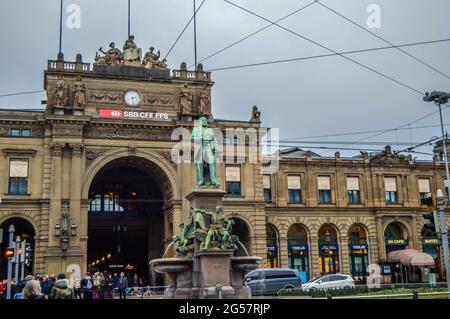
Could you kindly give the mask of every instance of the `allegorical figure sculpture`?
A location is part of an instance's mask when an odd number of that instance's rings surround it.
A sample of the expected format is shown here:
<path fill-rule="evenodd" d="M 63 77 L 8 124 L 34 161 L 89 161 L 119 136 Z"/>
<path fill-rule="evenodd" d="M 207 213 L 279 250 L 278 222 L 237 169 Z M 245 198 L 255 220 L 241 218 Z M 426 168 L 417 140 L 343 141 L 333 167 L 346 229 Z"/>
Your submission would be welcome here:
<path fill-rule="evenodd" d="M 95 59 L 96 63 L 101 64 L 116 65 L 120 64 L 122 57 L 122 53 L 119 49 L 115 47 L 115 43 L 111 42 L 109 46 L 109 50 L 105 52 L 101 46 L 98 50 L 105 55 L 103 57 L 99 56 L 97 51 Z"/>
<path fill-rule="evenodd" d="M 195 244 L 196 239 L 200 244 L 200 250 L 204 251 L 212 249 L 227 249 L 236 250 L 239 239 L 237 236 L 232 234 L 232 228 L 234 221 L 226 217 L 221 206 L 217 206 L 214 212 L 191 207 L 189 221 L 187 224 L 180 223 L 180 234 L 172 237 L 174 243 L 178 243 L 176 251 L 181 255 L 187 257 L 192 257 L 194 254 L 196 245 Z"/>
<path fill-rule="evenodd" d="M 202 115 L 206 114 L 207 112 L 210 101 L 209 96 L 207 89 L 207 88 L 206 84 L 201 91 L 199 93 L 199 103 L 198 112 Z"/>
<path fill-rule="evenodd" d="M 166 59 L 164 59 L 161 61 L 159 60 L 160 56 L 160 52 L 158 49 L 158 53 L 154 53 L 154 47 L 150 47 L 149 50 L 144 56 L 142 63 L 147 68 L 154 68 L 163 69 L 167 68 Z"/>
<path fill-rule="evenodd" d="M 181 113 L 183 114 L 187 114 L 191 113 L 192 107 L 192 96 L 188 88 L 188 86 L 186 82 L 180 92 L 180 97 Z"/>
<path fill-rule="evenodd" d="M 82 77 L 78 76 L 73 88 L 74 98 L 74 107 L 84 107 L 86 104 L 86 89 L 85 85 L 82 81 Z"/>
<path fill-rule="evenodd" d="M 253 106 L 252 111 L 251 121 L 256 122 L 260 122 L 260 120 L 261 112 L 259 111 L 257 106 L 255 106 L 257 105 Z"/>
<path fill-rule="evenodd" d="M 52 93 L 55 98 L 55 106 L 57 106 L 62 107 L 66 105 L 66 98 L 65 85 L 63 80 L 59 80 L 56 84 L 54 89 L 52 92 Z"/>
<path fill-rule="evenodd" d="M 207 121 L 206 117 L 200 117 L 198 126 L 193 128 L 191 135 L 191 140 L 194 144 L 194 161 L 196 165 L 197 186 L 205 186 L 205 163 L 209 169 L 209 174 L 210 186 L 217 186 L 216 173 L 216 153 L 218 149 L 218 146 L 214 130 L 207 127 Z"/>
<path fill-rule="evenodd" d="M 123 49 L 123 60 L 125 61 L 134 62 L 138 61 L 139 63 L 141 60 L 141 49 L 137 47 L 137 46 L 134 41 L 134 36 L 130 35 L 128 39 L 125 43 Z"/>

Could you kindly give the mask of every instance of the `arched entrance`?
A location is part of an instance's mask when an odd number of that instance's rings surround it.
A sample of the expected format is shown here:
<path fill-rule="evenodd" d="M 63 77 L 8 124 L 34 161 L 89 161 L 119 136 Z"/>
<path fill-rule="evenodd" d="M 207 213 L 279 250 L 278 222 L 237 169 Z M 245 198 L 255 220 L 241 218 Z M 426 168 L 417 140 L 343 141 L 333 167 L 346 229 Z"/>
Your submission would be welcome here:
<path fill-rule="evenodd" d="M 408 234 L 407 230 L 404 225 L 398 222 L 390 222 L 386 227 L 384 233 L 385 239 L 386 257 L 391 252 L 398 250 L 406 249 L 408 245 Z M 391 281 L 394 283 L 406 282 L 407 280 L 406 268 L 399 262 L 394 262 L 390 264 L 391 277 Z"/>
<path fill-rule="evenodd" d="M 279 251 L 278 236 L 277 232 L 275 228 L 272 224 L 268 224 L 266 225 L 267 247 L 267 268 L 278 268 L 279 266 Z"/>
<path fill-rule="evenodd" d="M 324 224 L 319 230 L 319 262 L 321 274 L 338 273 L 339 271 L 339 253 L 338 234 L 336 229 L 330 224 Z"/>
<path fill-rule="evenodd" d="M 14 239 L 15 241 L 18 235 L 22 241 L 26 240 L 26 246 L 30 246 L 33 255 L 34 254 L 35 246 L 35 237 L 36 233 L 34 228 L 32 224 L 27 220 L 23 218 L 17 217 L 14 217 L 7 219 L 0 224 L 0 228 L 3 230 L 3 235 L 1 239 L 0 251 L 1 255 L 0 270 L 0 278 L 7 278 L 7 270 L 8 260 L 5 256 L 5 250 L 9 245 L 9 229 L 10 225 L 13 225 L 15 230 L 14 235 Z M 34 261 L 32 257 L 28 265 L 24 265 L 24 270 L 23 277 L 29 274 L 33 274 L 33 269 Z M 13 277 L 15 277 L 17 282 L 17 277 L 14 273 L 14 267 L 13 270 Z"/>
<path fill-rule="evenodd" d="M 129 156 L 113 160 L 99 170 L 90 184 L 89 193 L 88 220 L 88 270 L 93 271 L 124 272 L 129 275 L 137 274 L 147 282 L 151 279 L 149 265 L 149 260 L 162 257 L 165 240 L 169 234 L 163 233 L 169 223 L 166 211 L 171 199 L 170 183 L 161 168 L 153 162 L 139 157 Z"/>
<path fill-rule="evenodd" d="M 350 270 L 353 277 L 356 281 L 361 282 L 365 282 L 366 276 L 368 275 L 367 270 L 368 264 L 369 266 L 368 253 L 369 246 L 368 243 L 367 232 L 364 227 L 360 224 L 354 224 L 349 228 L 348 235 L 349 252 L 350 262 Z"/>
<path fill-rule="evenodd" d="M 231 220 L 234 220 L 233 230 L 233 234 L 238 236 L 240 241 L 243 245 L 247 251 L 250 256 L 251 254 L 251 241 L 250 232 L 249 228 L 247 224 L 243 219 L 236 217 L 232 217 Z M 245 256 L 246 254 L 243 248 L 244 247 L 239 246 L 239 247 L 235 254 L 238 256 Z"/>
<path fill-rule="evenodd" d="M 289 229 L 287 234 L 288 238 L 288 262 L 289 268 L 296 269 L 305 274 L 302 280 L 304 282 L 309 280 L 309 256 L 308 237 L 306 229 L 302 225 L 298 224 L 293 224 Z"/>

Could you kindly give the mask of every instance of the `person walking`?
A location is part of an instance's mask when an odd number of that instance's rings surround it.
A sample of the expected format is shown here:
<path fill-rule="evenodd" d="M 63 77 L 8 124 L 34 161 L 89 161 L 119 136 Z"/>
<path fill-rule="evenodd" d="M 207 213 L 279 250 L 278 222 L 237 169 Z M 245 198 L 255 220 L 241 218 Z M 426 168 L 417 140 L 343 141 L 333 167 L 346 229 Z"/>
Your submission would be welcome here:
<path fill-rule="evenodd" d="M 72 287 L 69 286 L 69 281 L 66 277 L 66 273 L 59 273 L 56 281 L 51 291 L 50 295 L 50 299 L 75 299 L 74 291 Z"/>
<path fill-rule="evenodd" d="M 107 293 L 108 299 L 113 299 L 113 291 L 115 287 L 114 286 L 114 282 L 112 277 L 111 274 L 108 274 L 107 277 Z"/>
<path fill-rule="evenodd" d="M 27 281 L 24 288 L 22 292 L 21 298 L 24 299 L 46 299 L 44 294 L 42 294 L 41 290 L 41 286 L 39 281 L 34 279 L 34 276 L 33 279 Z"/>
<path fill-rule="evenodd" d="M 132 280 L 133 286 L 134 287 L 139 287 L 139 278 L 136 272 L 133 277 L 133 282 Z"/>
<path fill-rule="evenodd" d="M 108 299 L 108 275 L 106 271 L 103 273 L 101 273 L 101 299 Z"/>
<path fill-rule="evenodd" d="M 100 299 L 100 298 L 101 278 L 98 272 L 95 272 L 93 278 L 93 295 L 92 299 Z"/>
<path fill-rule="evenodd" d="M 83 293 L 83 298 L 86 299 L 92 299 L 93 289 L 93 284 L 92 279 L 89 272 L 86 272 L 83 278 L 80 283 L 81 288 Z"/>
<path fill-rule="evenodd" d="M 80 284 L 81 280 L 79 276 L 74 272 L 72 272 L 72 273 L 69 277 L 69 283 L 72 288 L 73 288 L 74 292 L 75 299 L 82 299 L 82 295 L 81 286 Z"/>
<path fill-rule="evenodd" d="M 126 276 L 125 278 L 124 272 L 121 272 L 118 281 L 118 287 L 119 295 L 119 299 L 126 299 L 126 288 L 128 288 L 128 280 Z"/>

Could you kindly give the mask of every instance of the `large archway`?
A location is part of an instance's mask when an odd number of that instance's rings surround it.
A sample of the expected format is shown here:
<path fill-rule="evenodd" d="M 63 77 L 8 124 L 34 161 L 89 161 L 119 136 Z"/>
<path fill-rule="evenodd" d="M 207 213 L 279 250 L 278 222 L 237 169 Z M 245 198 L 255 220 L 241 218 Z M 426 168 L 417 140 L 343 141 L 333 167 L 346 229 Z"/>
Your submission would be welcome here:
<path fill-rule="evenodd" d="M 169 222 L 166 210 L 172 198 L 171 185 L 166 175 L 158 165 L 146 159 L 134 156 L 129 156 L 112 160 L 99 170 L 93 179 L 89 189 L 88 224 L 88 241 L 87 250 L 88 270 L 93 271 L 124 272 L 131 276 L 135 274 L 147 281 L 152 280 L 149 267 L 149 260 L 161 257 L 163 253 L 165 240 L 171 234 L 164 234 Z M 133 284 L 132 280 L 129 284 Z"/>
<path fill-rule="evenodd" d="M 251 254 L 251 237 L 249 227 L 246 221 L 238 217 L 234 217 L 230 218 L 230 219 L 234 220 L 233 231 L 234 234 L 238 236 L 239 240 L 245 248 L 245 249 L 241 246 L 239 246 L 237 251 L 234 253 L 238 256 L 245 256 L 246 254 L 246 250 L 249 255 Z"/>
<path fill-rule="evenodd" d="M 287 234 L 288 238 L 288 262 L 289 268 L 296 269 L 303 273 L 302 278 L 303 283 L 309 279 L 309 253 L 308 236 L 306 228 L 300 224 L 293 224 L 289 229 Z"/>
<path fill-rule="evenodd" d="M 7 278 L 7 267 L 8 261 L 5 257 L 5 250 L 9 245 L 9 228 L 12 224 L 15 230 L 14 235 L 14 241 L 19 236 L 21 241 L 26 241 L 26 246 L 31 247 L 31 256 L 29 264 L 24 266 L 23 278 L 24 277 L 29 274 L 33 274 L 34 264 L 32 256 L 34 254 L 35 246 L 35 239 L 36 231 L 32 224 L 27 220 L 23 218 L 19 217 L 14 217 L 4 220 L 0 225 L 0 229 L 2 229 L 3 235 L 0 241 L 1 242 L 0 249 L 1 256 L 0 269 L 0 278 Z M 17 280 L 17 276 L 13 273 L 13 277 Z"/>
<path fill-rule="evenodd" d="M 323 224 L 319 230 L 319 262 L 321 274 L 338 273 L 340 268 L 339 251 L 339 242 L 337 229 L 333 225 L 329 224 Z"/>
<path fill-rule="evenodd" d="M 350 257 L 350 272 L 355 280 L 359 283 L 365 283 L 368 274 L 367 270 L 369 263 L 369 258 L 368 249 L 369 251 L 368 235 L 365 227 L 360 224 L 356 223 L 351 225 L 348 231 L 349 259 Z"/>

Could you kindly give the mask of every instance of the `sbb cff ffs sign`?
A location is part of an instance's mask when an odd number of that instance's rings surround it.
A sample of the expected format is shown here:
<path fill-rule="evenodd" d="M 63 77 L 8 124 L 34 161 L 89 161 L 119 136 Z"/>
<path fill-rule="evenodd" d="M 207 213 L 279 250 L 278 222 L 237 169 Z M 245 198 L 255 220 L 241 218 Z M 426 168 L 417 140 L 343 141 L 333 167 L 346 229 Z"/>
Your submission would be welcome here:
<path fill-rule="evenodd" d="M 100 109 L 99 112 L 99 117 L 103 118 L 122 119 L 140 119 L 163 120 L 168 120 L 169 118 L 168 114 L 164 113 L 145 112 L 129 111 L 125 111 L 113 109 Z"/>

